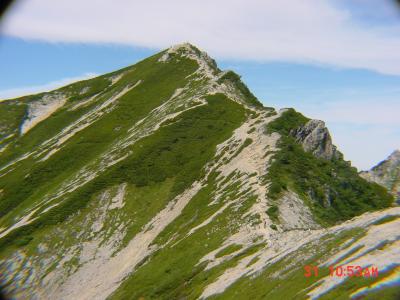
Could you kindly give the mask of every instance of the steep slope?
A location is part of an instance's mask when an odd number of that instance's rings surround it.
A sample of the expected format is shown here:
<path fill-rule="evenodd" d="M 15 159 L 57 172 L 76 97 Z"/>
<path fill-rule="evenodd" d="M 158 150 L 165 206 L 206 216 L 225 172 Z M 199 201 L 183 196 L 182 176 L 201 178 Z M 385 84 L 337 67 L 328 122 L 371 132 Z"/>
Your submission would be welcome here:
<path fill-rule="evenodd" d="M 387 159 L 381 162 L 370 170 L 366 171 L 360 172 L 360 175 L 367 180 L 371 182 L 375 182 L 385 187 L 396 197 L 398 202 L 400 203 L 400 150 L 395 150 Z"/>
<path fill-rule="evenodd" d="M 187 44 L 172 47 L 133 66 L 89 80 L 76 83 L 52 92 L 1 102 L 0 111 L 9 114 L 10 121 L 1 123 L 3 140 L 0 161 L 0 252 L 3 282 L 10 294 L 22 299 L 33 295 L 40 299 L 189 299 L 213 297 L 246 299 L 250 293 L 256 298 L 307 297 L 334 299 L 337 294 L 364 293 L 363 286 L 398 275 L 398 262 L 386 258 L 399 257 L 397 228 L 400 211 L 395 208 L 364 215 L 342 224 L 338 223 L 366 212 L 389 207 L 394 200 L 382 186 L 361 179 L 333 145 L 328 131 L 321 121 L 310 120 L 291 109 L 277 111 L 262 106 L 234 72 L 222 72 L 208 55 Z M 348 281 L 329 280 L 327 274 L 313 280 L 304 277 L 302 267 L 311 262 L 322 265 L 331 259 L 334 264 L 346 260 L 366 267 L 374 261 L 385 276 L 348 285 Z M 297 283 L 293 286 L 284 285 L 289 280 Z"/>

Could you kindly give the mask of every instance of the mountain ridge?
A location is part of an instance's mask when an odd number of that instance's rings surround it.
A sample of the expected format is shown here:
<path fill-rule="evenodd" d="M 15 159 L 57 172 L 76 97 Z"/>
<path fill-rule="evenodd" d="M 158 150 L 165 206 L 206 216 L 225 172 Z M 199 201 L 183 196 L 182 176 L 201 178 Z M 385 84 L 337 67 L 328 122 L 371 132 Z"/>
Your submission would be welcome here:
<path fill-rule="evenodd" d="M 368 171 L 364 171 L 360 172 L 360 176 L 371 182 L 375 182 L 383 186 L 389 190 L 396 198 L 399 204 L 400 198 L 400 149 L 396 149 L 384 160 L 379 163 Z"/>
<path fill-rule="evenodd" d="M 329 132 L 322 122 L 309 119 L 292 109 L 276 110 L 263 106 L 234 72 L 220 70 L 208 55 L 188 43 L 172 47 L 129 67 L 88 80 L 75 83 L 51 92 L 0 102 L 0 113 L 7 110 L 13 122 L 0 122 L 1 136 L 10 138 L 1 140 L 0 167 L 0 258 L 8 292 L 20 299 L 32 294 L 39 298 L 122 299 L 152 298 L 163 299 L 230 297 L 231 293 L 253 293 L 257 299 L 270 292 L 272 300 L 285 292 L 290 297 L 311 295 L 316 298 L 339 291 L 350 295 L 356 291 L 329 279 L 328 275 L 313 280 L 314 286 L 302 276 L 302 262 L 323 262 L 340 253 L 353 263 L 370 255 L 389 277 L 395 271 L 382 254 L 396 255 L 396 228 L 400 211 L 390 207 L 394 199 L 380 186 L 361 179 L 332 143 Z M 45 117 L 34 120 L 40 113 L 26 106 L 38 100 Z M 374 239 L 378 229 L 387 231 L 387 241 Z M 286 264 L 289 257 L 298 263 L 288 273 Z M 55 100 L 62 105 L 53 111 L 45 104 Z M 305 251 L 316 244 L 322 244 L 319 252 Z M 291 279 L 298 284 L 297 290 L 286 286 Z M 386 247 L 384 252 L 375 251 L 383 243 Z M 269 277 L 269 283 L 260 280 L 264 275 Z M 33 118 L 21 118 L 22 111 Z M 357 257 L 355 249 L 363 249 Z M 366 285 L 360 282 L 357 290 Z M 386 208 L 377 212 L 361 214 Z"/>

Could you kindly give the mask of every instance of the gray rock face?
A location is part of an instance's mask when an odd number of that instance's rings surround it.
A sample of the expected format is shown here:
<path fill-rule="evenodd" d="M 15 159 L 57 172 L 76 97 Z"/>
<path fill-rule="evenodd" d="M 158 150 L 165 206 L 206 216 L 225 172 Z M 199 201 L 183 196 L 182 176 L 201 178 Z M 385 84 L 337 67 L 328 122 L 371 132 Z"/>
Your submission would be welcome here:
<path fill-rule="evenodd" d="M 292 132 L 292 134 L 296 139 L 296 141 L 302 145 L 305 151 L 313 153 L 316 157 L 323 158 L 329 160 L 333 158 L 338 158 L 341 154 L 333 144 L 330 134 L 323 121 L 314 119 L 309 121 L 303 126 L 299 128 Z"/>
<path fill-rule="evenodd" d="M 400 150 L 395 150 L 387 159 L 381 162 L 370 170 L 366 171 L 360 172 L 360 176 L 371 182 L 375 182 L 385 187 L 397 198 L 397 202 L 400 203 Z"/>

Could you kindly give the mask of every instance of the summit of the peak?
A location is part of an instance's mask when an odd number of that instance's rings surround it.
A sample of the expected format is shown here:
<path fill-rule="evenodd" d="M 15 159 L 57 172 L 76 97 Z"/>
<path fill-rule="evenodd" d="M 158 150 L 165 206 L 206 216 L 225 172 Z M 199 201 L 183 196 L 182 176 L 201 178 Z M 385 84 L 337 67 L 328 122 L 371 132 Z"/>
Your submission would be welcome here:
<path fill-rule="evenodd" d="M 389 161 L 395 162 L 399 162 L 400 160 L 400 149 L 397 149 L 395 150 L 391 153 L 387 159 Z"/>
<path fill-rule="evenodd" d="M 171 54 L 174 55 L 178 54 L 180 56 L 186 57 L 196 61 L 202 70 L 209 74 L 208 75 L 212 74 L 211 78 L 214 77 L 214 73 L 218 73 L 219 71 L 217 67 L 216 63 L 206 52 L 201 50 L 192 44 L 187 42 L 174 45 L 165 50 L 163 55 L 159 59 L 160 62 L 166 62 L 171 58 Z"/>
<path fill-rule="evenodd" d="M 175 44 L 169 47 L 168 49 L 172 49 L 177 50 L 179 49 L 190 50 L 194 51 L 193 50 L 202 52 L 199 48 L 192 44 L 188 42 L 185 42 L 181 43 Z"/>
<path fill-rule="evenodd" d="M 185 42 L 181 43 L 175 44 L 168 48 L 176 48 L 174 49 L 181 48 L 189 48 L 193 49 L 194 48 L 198 48 L 192 44 L 188 42 Z"/>
<path fill-rule="evenodd" d="M 185 43 L 181 43 L 170 46 L 166 51 L 169 53 L 183 52 L 186 53 L 194 55 L 198 57 L 204 56 L 208 56 L 206 52 L 199 49 L 199 48 L 188 42 L 183 42 Z"/>

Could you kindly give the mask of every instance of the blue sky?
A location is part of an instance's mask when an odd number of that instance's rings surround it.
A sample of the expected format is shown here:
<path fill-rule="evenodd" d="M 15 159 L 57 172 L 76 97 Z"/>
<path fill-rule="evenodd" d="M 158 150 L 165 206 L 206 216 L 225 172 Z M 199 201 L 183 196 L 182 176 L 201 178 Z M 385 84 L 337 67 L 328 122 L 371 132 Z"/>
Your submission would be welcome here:
<path fill-rule="evenodd" d="M 400 147 L 400 21 L 400 12 L 391 1 L 379 0 L 322 1 L 318 0 L 281 1 L 244 1 L 238 0 L 214 2 L 205 0 L 200 7 L 198 2 L 172 0 L 167 7 L 162 1 L 150 0 L 145 3 L 138 1 L 116 0 L 121 6 L 115 5 L 111 7 L 106 0 L 97 0 L 96 12 L 92 10 L 94 0 L 88 0 L 83 3 L 76 0 L 64 1 L 36 0 L 21 1 L 10 10 L 0 25 L 0 99 L 51 89 L 76 80 L 90 77 L 124 67 L 176 43 L 189 41 L 206 51 L 215 58 L 222 69 L 232 69 L 239 73 L 248 86 L 265 105 L 279 108 L 294 107 L 308 116 L 326 121 L 336 143 L 347 159 L 361 169 L 369 168 Z"/>

